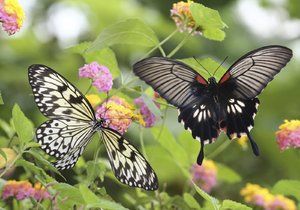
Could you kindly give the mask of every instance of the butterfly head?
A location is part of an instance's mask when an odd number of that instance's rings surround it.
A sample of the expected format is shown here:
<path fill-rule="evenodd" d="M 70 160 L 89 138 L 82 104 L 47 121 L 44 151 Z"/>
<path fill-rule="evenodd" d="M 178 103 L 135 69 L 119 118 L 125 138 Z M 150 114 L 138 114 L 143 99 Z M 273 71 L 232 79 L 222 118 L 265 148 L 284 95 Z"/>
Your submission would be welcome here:
<path fill-rule="evenodd" d="M 213 85 L 217 85 L 216 79 L 214 77 L 210 77 L 208 80 L 209 84 Z"/>
<path fill-rule="evenodd" d="M 100 126 L 103 127 L 108 127 L 109 125 L 109 120 L 104 118 L 100 118 L 98 121 L 98 124 L 102 125 Z"/>

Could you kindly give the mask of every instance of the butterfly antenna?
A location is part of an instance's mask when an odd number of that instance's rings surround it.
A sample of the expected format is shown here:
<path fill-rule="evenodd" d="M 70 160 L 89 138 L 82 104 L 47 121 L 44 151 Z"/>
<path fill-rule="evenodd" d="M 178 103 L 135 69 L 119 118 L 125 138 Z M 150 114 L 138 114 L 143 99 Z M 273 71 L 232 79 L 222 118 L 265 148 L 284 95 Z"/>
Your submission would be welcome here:
<path fill-rule="evenodd" d="M 223 65 L 226 60 L 227 60 L 228 56 L 226 56 L 224 60 L 222 62 L 217 68 L 214 72 L 213 75 L 214 76 L 218 69 Z"/>
<path fill-rule="evenodd" d="M 200 66 L 210 75 L 210 78 L 212 76 L 208 70 L 194 57 L 196 56 L 193 56 L 193 57 Z"/>

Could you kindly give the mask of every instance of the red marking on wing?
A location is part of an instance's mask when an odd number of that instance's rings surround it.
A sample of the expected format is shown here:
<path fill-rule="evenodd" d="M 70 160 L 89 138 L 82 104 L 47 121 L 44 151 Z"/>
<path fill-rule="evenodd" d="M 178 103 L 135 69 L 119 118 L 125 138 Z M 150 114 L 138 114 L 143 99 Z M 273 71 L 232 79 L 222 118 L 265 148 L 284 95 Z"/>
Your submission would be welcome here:
<path fill-rule="evenodd" d="M 231 75 L 230 72 L 228 72 L 224 74 L 220 80 L 219 83 L 220 84 L 226 81 L 230 78 Z"/>
<path fill-rule="evenodd" d="M 208 83 L 207 82 L 202 76 L 198 75 L 197 74 L 196 79 L 200 84 L 207 85 Z"/>

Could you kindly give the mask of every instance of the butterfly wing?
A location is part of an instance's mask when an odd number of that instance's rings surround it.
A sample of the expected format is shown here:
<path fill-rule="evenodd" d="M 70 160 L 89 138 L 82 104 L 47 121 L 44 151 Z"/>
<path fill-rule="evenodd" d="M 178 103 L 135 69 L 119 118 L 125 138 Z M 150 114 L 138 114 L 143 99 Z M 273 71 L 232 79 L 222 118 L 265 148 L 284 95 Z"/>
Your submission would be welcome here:
<path fill-rule="evenodd" d="M 47 117 L 54 119 L 61 118 L 74 120 L 91 121 L 95 120 L 94 112 L 91 106 L 85 97 L 69 82 L 62 76 L 56 72 L 52 69 L 44 65 L 31 65 L 28 70 L 29 82 L 32 88 L 35 101 L 38 107 L 43 114 Z"/>
<path fill-rule="evenodd" d="M 288 63 L 292 56 L 292 51 L 288 48 L 281 46 L 266 46 L 255 50 L 250 52 L 243 56 L 234 63 L 222 77 L 219 82 L 220 89 L 223 93 L 231 96 L 232 97 L 246 100 L 255 98 L 266 86 L 283 67 Z"/>
<path fill-rule="evenodd" d="M 259 150 L 253 138 L 251 137 L 250 132 L 254 125 L 254 119 L 256 115 L 258 106 L 259 106 L 259 102 L 258 98 L 257 98 L 246 100 L 230 98 L 231 99 L 228 99 L 224 109 L 226 109 L 227 114 L 225 120 L 221 123 L 221 127 L 223 123 L 223 128 L 222 128 L 230 139 L 239 138 L 244 135 L 248 136 L 249 139 L 252 147 L 253 152 L 255 155 L 259 155 Z"/>
<path fill-rule="evenodd" d="M 202 91 L 199 89 L 204 89 L 208 84 L 206 80 L 194 70 L 192 68 L 181 62 L 167 58 L 161 57 L 154 57 L 150 58 L 147 58 L 138 62 L 134 64 L 133 69 L 134 73 L 148 84 L 164 98 L 171 104 L 177 107 L 183 107 L 189 105 L 190 102 L 194 101 L 197 97 L 195 93 Z"/>
<path fill-rule="evenodd" d="M 66 119 L 52 119 L 45 122 L 38 127 L 36 131 L 36 137 L 42 148 L 46 153 L 52 156 L 55 156 L 58 160 L 54 165 L 60 170 L 67 169 L 73 167 L 82 153 L 95 131 L 95 129 L 90 124 L 83 121 L 74 120 Z"/>
<path fill-rule="evenodd" d="M 149 164 L 136 148 L 132 145 L 117 132 L 109 128 L 104 128 L 104 126 L 101 130 L 102 138 L 107 150 L 111 167 L 117 179 L 123 183 L 133 187 L 139 187 L 148 190 L 156 190 L 158 187 L 158 182 L 157 177 L 155 173 Z"/>

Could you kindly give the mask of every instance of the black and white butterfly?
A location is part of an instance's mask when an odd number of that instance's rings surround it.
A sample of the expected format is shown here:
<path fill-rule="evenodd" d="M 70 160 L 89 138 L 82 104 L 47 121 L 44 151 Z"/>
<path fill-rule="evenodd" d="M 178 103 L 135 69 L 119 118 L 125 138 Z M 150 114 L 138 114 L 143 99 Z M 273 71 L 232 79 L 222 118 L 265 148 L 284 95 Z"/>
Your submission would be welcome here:
<path fill-rule="evenodd" d="M 57 158 L 54 166 L 60 170 L 67 169 L 73 167 L 84 150 L 94 133 L 99 131 L 107 151 L 111 167 L 117 179 L 122 182 L 130 186 L 143 188 L 147 190 L 156 190 L 158 186 L 157 176 L 149 164 L 138 150 L 125 139 L 116 131 L 108 127 L 106 120 L 104 119 L 97 120 L 92 107 L 83 94 L 62 76 L 49 67 L 42 65 L 33 65 L 28 68 L 29 82 L 32 88 L 35 101 L 42 114 L 50 119 L 39 126 L 36 131 L 36 137 L 42 148 L 46 153 Z"/>
<path fill-rule="evenodd" d="M 292 51 L 286 47 L 273 45 L 275 46 L 266 46 L 250 52 L 238 59 L 227 71 L 217 83 L 213 76 L 207 80 L 186 64 L 172 59 L 161 57 L 155 57 L 147 58 L 136 63 L 133 67 L 134 73 L 148 84 L 172 105 L 176 106 L 179 110 L 179 114 L 178 121 L 184 124 L 185 129 L 191 131 L 193 137 L 201 142 L 201 150 L 197 159 L 198 164 L 202 163 L 204 156 L 203 148 L 205 144 L 213 143 L 221 131 L 226 132 L 227 136 L 232 139 L 246 135 L 249 138 L 254 154 L 259 155 L 258 147 L 249 132 L 254 127 L 254 118 L 257 112 L 259 101 L 257 97 L 266 86 L 283 67 L 288 63 L 292 56 Z"/>

